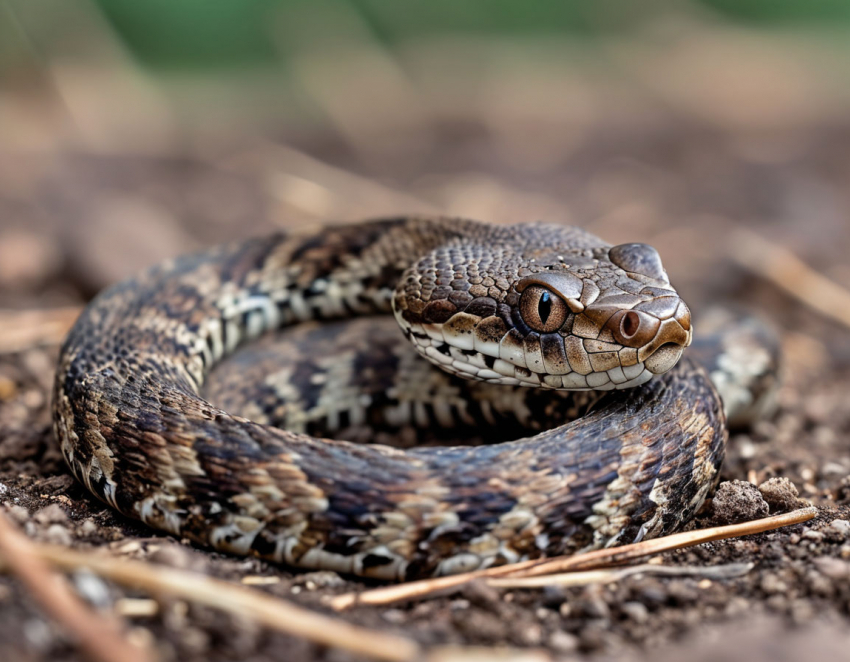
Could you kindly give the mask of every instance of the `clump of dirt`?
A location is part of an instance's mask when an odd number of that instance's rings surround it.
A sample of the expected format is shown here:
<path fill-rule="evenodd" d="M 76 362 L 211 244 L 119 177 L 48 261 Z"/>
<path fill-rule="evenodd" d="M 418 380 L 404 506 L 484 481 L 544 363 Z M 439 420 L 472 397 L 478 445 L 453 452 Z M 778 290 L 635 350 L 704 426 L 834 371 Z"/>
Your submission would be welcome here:
<path fill-rule="evenodd" d="M 719 525 L 743 522 L 766 517 L 769 512 L 769 506 L 756 486 L 749 482 L 738 480 L 732 480 L 720 484 L 711 502 L 713 522 Z"/>
<path fill-rule="evenodd" d="M 807 505 L 807 502 L 799 498 L 799 492 L 795 485 L 786 477 L 773 477 L 762 483 L 757 487 L 762 497 L 767 504 L 771 514 L 787 512 Z"/>

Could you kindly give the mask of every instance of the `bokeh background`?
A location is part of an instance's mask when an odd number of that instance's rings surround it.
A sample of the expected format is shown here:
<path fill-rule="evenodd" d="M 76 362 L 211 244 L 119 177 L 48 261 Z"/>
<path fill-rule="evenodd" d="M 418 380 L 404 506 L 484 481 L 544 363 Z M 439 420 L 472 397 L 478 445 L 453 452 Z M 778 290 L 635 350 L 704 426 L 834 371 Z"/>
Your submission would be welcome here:
<path fill-rule="evenodd" d="M 733 439 L 722 478 L 759 481 L 786 475 L 827 514 L 850 503 L 850 332 L 834 318 L 813 310 L 806 297 L 837 308 L 850 281 L 850 6 L 846 0 L 531 0 L 0 0 L 0 479 L 32 513 L 49 503 L 72 504 L 74 515 L 61 544 L 104 546 L 130 537 L 146 557 L 149 533 L 100 510 L 69 477 L 50 437 L 49 393 L 58 341 L 78 307 L 103 287 L 161 259 L 249 234 L 409 213 L 445 213 L 504 223 L 543 220 L 581 225 L 613 243 L 642 240 L 658 247 L 674 282 L 699 318 L 712 302 L 730 302 L 762 313 L 782 331 L 786 377 L 777 418 Z M 414 633 L 421 641 L 539 646 L 564 653 L 642 654 L 685 637 L 669 659 L 680 659 L 725 641 L 729 659 L 778 659 L 788 627 L 807 654 L 829 645 L 846 652 L 850 569 L 821 574 L 815 556 L 850 559 L 850 544 L 813 530 L 809 538 L 783 533 L 761 546 L 741 540 L 670 558 L 677 563 L 755 560 L 758 569 L 744 579 L 703 589 L 695 581 L 628 580 L 607 589 L 518 596 L 513 606 L 494 607 L 480 596 L 464 597 L 474 616 L 463 620 L 451 599 L 422 604 L 408 612 L 364 610 L 349 617 L 357 623 Z M 286 650 L 294 659 L 350 659 L 196 608 L 178 624 L 167 607 L 137 627 L 172 660 L 274 659 Z M 12 583 L 0 585 L 0 641 L 24 641 L 27 659 L 74 659 L 66 643 Z M 792 298 L 754 268 L 764 254 L 795 257 L 840 288 Z M 246 571 L 237 559 L 192 552 L 201 571 L 233 579 Z M 251 571 L 282 577 L 276 593 L 293 600 L 301 577 L 250 560 Z M 74 527 L 94 516 L 100 541 Z M 779 280 L 799 277 L 795 262 L 786 261 Z M 321 590 L 297 598 L 318 609 Z M 754 617 L 771 619 L 768 629 L 753 626 Z M 36 526 L 31 536 L 54 542 Z"/>
<path fill-rule="evenodd" d="M 145 0 L 5 0 L 0 7 L 0 305 L 15 306 L 84 299 L 108 283 L 173 253 L 277 227 L 417 212 L 441 212 L 506 223 L 540 219 L 584 225 L 610 241 L 640 240 L 656 243 L 681 290 L 695 303 L 720 296 L 745 296 L 752 285 L 724 260 L 736 226 L 753 227 L 845 285 L 850 285 L 847 232 L 850 188 L 850 4 L 839 0 L 754 0 L 561 2 L 493 0 L 398 2 L 391 0 Z"/>

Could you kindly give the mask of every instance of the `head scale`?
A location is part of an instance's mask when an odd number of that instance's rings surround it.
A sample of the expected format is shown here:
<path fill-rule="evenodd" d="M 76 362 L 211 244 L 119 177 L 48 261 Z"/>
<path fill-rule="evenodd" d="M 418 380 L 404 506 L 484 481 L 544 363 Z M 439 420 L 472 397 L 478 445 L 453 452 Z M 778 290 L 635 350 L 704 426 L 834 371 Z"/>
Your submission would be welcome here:
<path fill-rule="evenodd" d="M 397 319 L 420 353 L 448 371 L 466 377 L 501 383 L 573 390 L 626 388 L 639 385 L 675 366 L 692 337 L 690 311 L 672 287 L 655 248 L 636 243 L 607 247 L 601 242 L 588 246 L 586 233 L 583 246 L 565 245 L 562 251 L 543 241 L 540 249 L 527 243 L 519 253 L 506 246 L 466 246 L 438 249 L 409 270 L 394 297 L 393 305 Z"/>

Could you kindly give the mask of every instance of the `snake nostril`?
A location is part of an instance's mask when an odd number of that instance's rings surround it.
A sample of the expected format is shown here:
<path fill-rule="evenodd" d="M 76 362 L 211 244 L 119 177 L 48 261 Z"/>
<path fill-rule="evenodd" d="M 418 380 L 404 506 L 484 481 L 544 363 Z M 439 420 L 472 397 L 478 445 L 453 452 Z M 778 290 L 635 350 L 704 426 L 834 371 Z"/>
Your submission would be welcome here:
<path fill-rule="evenodd" d="M 612 332 L 616 342 L 624 346 L 635 348 L 643 347 L 651 342 L 660 328 L 661 322 L 658 318 L 640 311 L 628 310 L 620 310 L 610 317 L 605 327 Z"/>
<path fill-rule="evenodd" d="M 640 329 L 640 317 L 635 311 L 628 311 L 622 316 L 620 324 L 620 332 L 624 338 L 629 339 L 633 338 L 637 334 Z"/>

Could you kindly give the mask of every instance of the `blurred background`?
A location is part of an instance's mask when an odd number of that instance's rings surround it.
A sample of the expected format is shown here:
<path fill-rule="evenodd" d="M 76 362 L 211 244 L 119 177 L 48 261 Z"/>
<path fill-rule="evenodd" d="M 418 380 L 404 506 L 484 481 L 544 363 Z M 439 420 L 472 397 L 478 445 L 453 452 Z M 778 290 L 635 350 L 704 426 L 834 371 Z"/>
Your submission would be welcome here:
<path fill-rule="evenodd" d="M 543 220 L 581 225 L 613 243 L 640 241 L 653 243 L 698 321 L 710 302 L 731 302 L 760 312 L 782 329 L 785 375 L 779 416 L 731 442 L 722 477 L 759 482 L 770 476 L 790 476 L 804 497 L 828 508 L 850 503 L 850 332 L 850 294 L 850 3 L 845 0 L 601 0 L 568 2 L 557 0 L 0 0 L 0 480 L 39 508 L 49 496 L 88 514 L 93 507 L 67 474 L 50 434 L 49 396 L 57 346 L 81 304 L 107 285 L 172 255 L 263 232 L 408 213 L 444 213 L 503 223 Z M 706 550 L 766 562 L 739 583 L 709 588 L 635 583 L 586 594 L 571 613 L 546 597 L 522 599 L 501 619 L 482 607 L 467 630 L 452 606 L 411 612 L 410 621 L 366 611 L 350 617 L 372 627 L 405 627 L 425 641 L 465 641 L 612 652 L 634 645 L 649 650 L 715 623 L 714 640 L 738 646 L 728 626 L 738 620 L 755 643 L 737 648 L 741 660 L 770 640 L 783 650 L 787 624 L 832 623 L 831 640 L 812 628 L 804 639 L 807 652 L 847 638 L 847 569 L 820 576 L 801 558 L 823 534 L 811 530 L 799 546 L 780 538 L 754 557 L 750 541 Z M 194 611 L 189 629 L 176 616 L 134 627 L 180 660 L 241 659 L 316 659 L 313 647 L 267 637 L 255 627 Z M 0 644 L 25 632 L 32 659 L 61 660 L 62 639 L 18 603 L 6 585 L 0 585 Z M 204 554 L 203 571 L 236 578 L 236 561 Z M 768 634 L 746 617 L 761 613 L 781 618 Z M 297 582 L 283 572 L 278 594 L 293 599 Z M 839 287 L 805 284 L 817 272 Z M 804 284 L 794 298 L 776 283 Z M 697 647 L 687 638 L 681 647 L 690 656 Z M 850 560 L 850 538 L 839 554 Z"/>
<path fill-rule="evenodd" d="M 837 282 L 850 287 L 848 209 L 850 205 L 850 4 L 839 0 L 674 0 L 581 2 L 489 0 L 399 2 L 392 0 L 74 0 L 4 0 L 0 6 L 0 306 L 16 308 L 81 302 L 107 284 L 172 254 L 275 228 L 416 212 L 439 212 L 505 223 L 542 219 L 585 226 L 610 241 L 654 242 L 688 301 L 736 297 L 773 311 L 788 301 L 729 262 L 730 245 L 740 247 L 742 226 L 786 247 Z M 788 328 L 813 314 L 797 305 L 784 305 L 778 321 Z"/>

